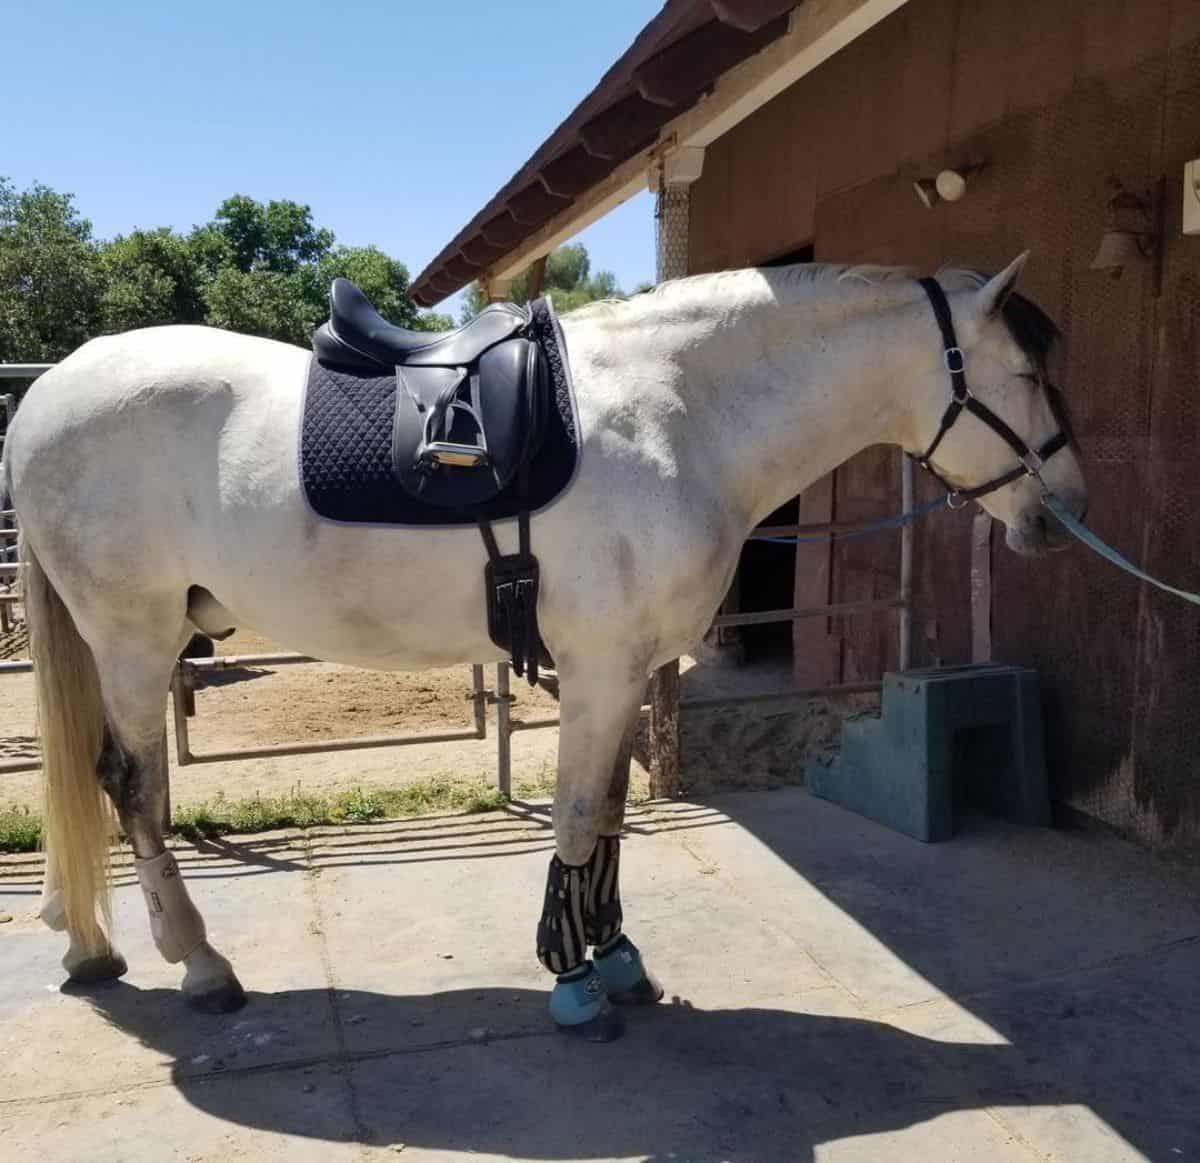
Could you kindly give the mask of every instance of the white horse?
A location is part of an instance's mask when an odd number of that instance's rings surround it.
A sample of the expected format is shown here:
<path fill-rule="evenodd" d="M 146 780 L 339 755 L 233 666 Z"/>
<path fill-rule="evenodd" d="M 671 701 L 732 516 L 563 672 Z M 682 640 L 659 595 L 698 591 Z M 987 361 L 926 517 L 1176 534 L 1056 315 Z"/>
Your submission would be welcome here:
<path fill-rule="evenodd" d="M 156 943 L 168 961 L 184 963 L 183 991 L 193 1007 L 233 1010 L 245 997 L 229 962 L 214 949 L 163 841 L 163 703 L 175 658 L 191 634 L 248 626 L 307 654 L 364 668 L 415 669 L 497 659 L 485 622 L 482 543 L 475 528 L 418 529 L 336 525 L 314 517 L 302 495 L 297 466 L 301 395 L 310 353 L 279 343 L 200 327 L 168 326 L 93 340 L 36 381 L 19 411 L 7 444 L 7 473 L 22 528 L 47 788 L 45 921 L 70 935 L 64 966 L 76 981 L 114 977 L 126 966 L 105 935 L 108 798 L 132 845 Z M 541 563 L 540 626 L 562 682 L 559 763 L 553 814 L 556 845 L 537 942 L 541 961 L 558 976 L 550 1007 L 559 1024 L 608 1038 L 617 1032 L 606 999 L 653 1001 L 660 995 L 622 930 L 617 865 L 632 734 L 649 674 L 699 641 L 727 590 L 745 538 L 765 515 L 868 445 L 887 442 L 920 453 L 937 433 L 951 393 L 945 341 L 925 293 L 907 271 L 806 265 L 688 277 L 626 302 L 592 304 L 562 319 L 581 417 L 580 465 L 569 491 L 533 520 L 533 547 Z M 1035 448 L 1060 426 L 1042 379 L 1054 325 L 1013 289 L 1024 255 L 991 280 L 963 270 L 941 273 L 974 397 Z M 1018 553 L 1041 553 L 1066 535 L 1043 517 L 1042 488 L 1050 487 L 1080 515 L 1087 500 L 1080 465 L 1069 447 L 981 499 Z M 966 489 L 1013 469 L 1015 454 L 985 423 L 965 412 L 932 457 L 941 477 Z M 505 553 L 517 548 L 513 521 L 497 526 Z"/>

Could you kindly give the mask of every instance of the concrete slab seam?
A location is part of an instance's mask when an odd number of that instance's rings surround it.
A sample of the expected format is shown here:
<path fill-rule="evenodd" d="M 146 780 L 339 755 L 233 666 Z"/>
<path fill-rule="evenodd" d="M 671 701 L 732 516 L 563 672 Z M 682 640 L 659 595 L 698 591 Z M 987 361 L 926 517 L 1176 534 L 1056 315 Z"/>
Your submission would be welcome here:
<path fill-rule="evenodd" d="M 316 936 L 337 1045 L 336 1063 L 346 1089 L 346 1095 L 356 1141 L 364 1153 L 366 1149 L 367 1128 L 361 1114 L 358 1094 L 353 1081 L 353 1071 L 345 1068 L 350 1065 L 350 1053 L 345 1033 L 343 1018 L 337 994 L 337 988 L 330 951 L 328 946 L 323 912 L 315 884 L 320 871 L 313 861 L 312 838 L 306 833 L 302 836 L 301 845 L 305 867 L 304 873 L 305 889 L 316 924 Z"/>
<path fill-rule="evenodd" d="M 798 951 L 812 963 L 831 988 L 835 989 L 845 996 L 855 1008 L 865 1014 L 867 1010 L 866 1004 L 856 993 L 836 977 L 821 961 L 808 946 L 777 925 L 769 917 L 758 916 L 757 921 L 775 937 Z M 752 897 L 740 884 L 736 874 L 726 874 L 722 879 L 723 885 L 747 907 L 748 912 L 752 912 Z M 721 867 L 714 859 L 700 856 L 689 847 L 687 841 L 681 838 L 678 842 L 688 854 L 702 866 L 717 869 Z"/>

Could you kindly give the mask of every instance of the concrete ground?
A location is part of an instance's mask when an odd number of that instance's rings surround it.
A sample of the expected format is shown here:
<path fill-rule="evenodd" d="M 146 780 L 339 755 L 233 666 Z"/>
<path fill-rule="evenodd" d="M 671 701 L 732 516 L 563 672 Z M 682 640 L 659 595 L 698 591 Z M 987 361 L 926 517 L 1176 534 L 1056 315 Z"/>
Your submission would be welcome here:
<path fill-rule="evenodd" d="M 948 1161 L 1200 1159 L 1200 897 L 1195 883 L 1109 836 L 1029 830 L 975 820 L 951 843 L 925 847 L 793 789 L 650 807 L 631 813 L 624 865 L 627 927 L 668 989 L 664 1005 L 632 1014 L 624 1040 L 608 1046 L 579 1045 L 548 1028 L 545 978 L 531 952 L 551 839 L 545 808 L 479 817 L 443 817 L 206 843 L 179 853 L 216 944 L 232 958 L 251 996 L 247 1008 L 227 1018 L 190 1015 L 175 988 L 179 973 L 156 957 L 126 861 L 121 867 L 118 938 L 132 968 L 122 983 L 75 993 L 60 990 L 61 939 L 34 923 L 38 861 L 18 856 L 0 861 L 0 973 L 0 1159 L 46 1161 L 440 1159 Z"/>

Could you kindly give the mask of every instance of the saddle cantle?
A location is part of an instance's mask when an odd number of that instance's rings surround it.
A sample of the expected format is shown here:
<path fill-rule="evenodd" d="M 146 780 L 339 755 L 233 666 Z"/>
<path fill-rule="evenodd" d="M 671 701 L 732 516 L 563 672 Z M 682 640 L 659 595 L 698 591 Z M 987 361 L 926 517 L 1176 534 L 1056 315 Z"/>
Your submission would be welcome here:
<path fill-rule="evenodd" d="M 378 313 L 358 286 L 346 278 L 333 279 L 330 291 L 330 318 L 314 334 L 314 351 L 319 360 L 341 366 L 372 368 L 378 366 L 449 366 L 470 364 L 490 347 L 529 326 L 529 310 L 510 303 L 491 304 L 465 325 L 447 332 L 435 333 L 410 330 L 389 323 Z"/>
<path fill-rule="evenodd" d="M 544 654 L 536 624 L 538 564 L 530 549 L 530 512 L 556 498 L 573 478 L 578 449 L 577 424 L 562 334 L 547 299 L 524 306 L 494 303 L 463 327 L 440 334 L 412 331 L 387 323 L 353 282 L 337 278 L 330 290 L 330 319 L 315 332 L 301 437 L 301 474 L 306 496 L 315 513 L 335 520 L 414 525 L 478 524 L 489 556 L 485 574 L 489 630 L 493 641 L 511 654 L 516 672 L 536 681 L 539 656 Z M 514 516 L 519 520 L 520 550 L 501 556 L 490 522 Z"/>

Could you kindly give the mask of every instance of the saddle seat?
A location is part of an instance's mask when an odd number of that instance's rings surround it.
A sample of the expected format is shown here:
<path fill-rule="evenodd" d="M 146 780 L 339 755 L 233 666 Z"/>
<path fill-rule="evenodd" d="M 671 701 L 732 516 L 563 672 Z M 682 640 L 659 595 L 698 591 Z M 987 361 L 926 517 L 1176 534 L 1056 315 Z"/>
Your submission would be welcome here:
<path fill-rule="evenodd" d="M 393 476 L 404 491 L 423 504 L 480 513 L 527 467 L 542 443 L 553 390 L 542 349 L 530 336 L 530 311 L 513 304 L 493 304 L 464 326 L 441 334 L 412 331 L 387 323 L 353 282 L 340 278 L 333 281 L 330 293 L 330 318 L 313 336 L 314 355 L 324 365 L 377 376 L 391 373 L 397 379 L 391 453 Z"/>
<path fill-rule="evenodd" d="M 449 366 L 470 364 L 491 347 L 528 325 L 529 313 L 514 303 L 490 304 L 473 319 L 459 328 L 439 333 L 410 330 L 391 324 L 378 313 L 362 290 L 349 279 L 335 278 L 330 288 L 330 319 L 319 328 L 314 337 L 314 350 L 319 360 L 344 367 Z"/>

